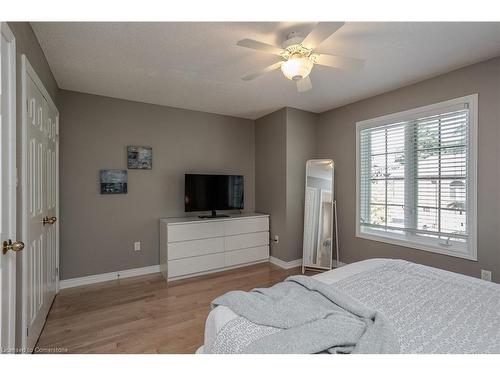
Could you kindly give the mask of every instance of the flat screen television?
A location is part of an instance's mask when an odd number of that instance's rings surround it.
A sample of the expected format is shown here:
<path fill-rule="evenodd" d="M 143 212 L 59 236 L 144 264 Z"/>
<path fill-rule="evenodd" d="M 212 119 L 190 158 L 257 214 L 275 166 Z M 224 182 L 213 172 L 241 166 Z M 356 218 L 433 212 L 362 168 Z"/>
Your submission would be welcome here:
<path fill-rule="evenodd" d="M 199 216 L 206 218 L 223 217 L 228 215 L 217 215 L 216 210 L 238 210 L 244 208 L 244 177 L 240 175 L 219 175 L 197 174 L 185 174 L 185 212 L 209 211 L 213 213 L 209 216 Z"/>

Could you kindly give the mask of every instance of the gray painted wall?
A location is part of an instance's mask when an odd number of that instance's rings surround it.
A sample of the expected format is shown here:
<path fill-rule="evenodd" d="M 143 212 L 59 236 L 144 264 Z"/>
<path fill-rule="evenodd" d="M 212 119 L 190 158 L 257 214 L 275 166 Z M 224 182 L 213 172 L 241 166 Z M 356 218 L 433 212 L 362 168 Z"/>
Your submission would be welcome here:
<path fill-rule="evenodd" d="M 279 243 L 271 242 L 271 255 L 285 261 L 291 261 L 302 258 L 303 219 L 304 194 L 305 186 L 305 164 L 308 159 L 314 158 L 316 147 L 316 137 L 317 115 L 307 112 L 291 108 L 284 108 L 255 121 L 256 161 L 256 207 L 257 211 L 271 214 L 271 237 L 279 234 Z"/>
<path fill-rule="evenodd" d="M 286 147 L 286 199 L 287 233 L 288 249 L 285 257 L 280 259 L 288 261 L 302 258 L 303 248 L 304 203 L 305 195 L 305 173 L 307 160 L 315 158 L 316 154 L 317 132 L 317 126 L 318 116 L 312 113 L 292 108 L 287 108 Z"/>
<path fill-rule="evenodd" d="M 336 171 L 336 197 L 338 204 L 339 222 L 340 260 L 344 262 L 352 262 L 375 257 L 400 258 L 477 277 L 480 275 L 480 269 L 487 269 L 493 271 L 493 279 L 500 282 L 500 108 L 500 57 L 488 61 L 470 66 L 406 87 L 333 110 L 320 115 L 318 134 L 318 152 L 320 157 L 331 158 L 335 161 Z M 479 135 L 478 176 L 478 262 L 361 239 L 355 237 L 355 122 L 475 93 L 479 94 L 478 130 Z"/>
<path fill-rule="evenodd" d="M 259 119 L 255 121 L 255 173 L 256 211 L 270 214 L 270 236 L 279 235 L 280 239 L 279 243 L 271 242 L 270 250 L 271 256 L 284 260 L 288 258 L 288 248 L 286 238 L 286 126 L 287 116 L 286 107 Z"/>
<path fill-rule="evenodd" d="M 60 241 L 61 279 L 65 279 L 159 264 L 159 217 L 184 216 L 184 173 L 216 173 L 241 174 L 245 176 L 245 211 L 255 211 L 255 133 L 253 121 L 231 117 L 127 101 L 61 90 L 59 95 L 60 125 L 60 220 L 61 236 Z M 128 195 L 100 195 L 98 181 L 100 169 L 126 169 L 126 145 L 145 145 L 153 147 L 153 170 L 128 170 Z M 133 241 L 141 241 L 142 251 L 136 253 L 133 249 Z"/>

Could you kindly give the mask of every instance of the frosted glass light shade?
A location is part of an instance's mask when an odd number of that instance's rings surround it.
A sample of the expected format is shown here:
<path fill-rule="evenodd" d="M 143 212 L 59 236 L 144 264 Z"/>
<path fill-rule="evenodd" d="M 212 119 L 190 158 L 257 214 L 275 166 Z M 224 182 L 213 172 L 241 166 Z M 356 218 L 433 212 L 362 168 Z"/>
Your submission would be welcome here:
<path fill-rule="evenodd" d="M 299 80 L 308 76 L 310 73 L 313 66 L 313 62 L 309 58 L 305 57 L 292 57 L 281 65 L 281 69 L 283 73 L 288 79 L 293 80 Z"/>

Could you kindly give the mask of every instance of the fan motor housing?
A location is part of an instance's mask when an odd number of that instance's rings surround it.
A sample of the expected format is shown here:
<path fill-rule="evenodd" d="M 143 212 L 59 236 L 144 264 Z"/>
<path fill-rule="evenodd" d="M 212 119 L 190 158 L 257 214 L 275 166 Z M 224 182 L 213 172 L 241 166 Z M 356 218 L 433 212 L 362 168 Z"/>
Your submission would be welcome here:
<path fill-rule="evenodd" d="M 285 49 L 287 49 L 287 47 L 294 45 L 299 44 L 304 40 L 305 36 L 297 32 L 291 32 L 287 35 L 287 39 L 282 43 L 282 47 Z"/>
<path fill-rule="evenodd" d="M 295 32 L 293 32 L 288 35 L 288 39 L 282 44 L 284 51 L 281 55 L 286 61 L 294 57 L 303 57 L 307 58 L 313 62 L 313 63 L 317 63 L 318 59 L 318 54 L 313 53 L 313 50 L 305 47 L 301 43 L 305 37 Z"/>

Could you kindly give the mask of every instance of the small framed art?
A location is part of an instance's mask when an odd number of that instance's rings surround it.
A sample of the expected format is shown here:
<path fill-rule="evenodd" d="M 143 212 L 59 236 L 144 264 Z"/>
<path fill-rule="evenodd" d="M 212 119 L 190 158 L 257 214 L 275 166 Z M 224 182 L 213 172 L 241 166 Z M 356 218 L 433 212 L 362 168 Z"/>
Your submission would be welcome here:
<path fill-rule="evenodd" d="M 127 169 L 141 169 L 152 170 L 152 147 L 142 146 L 127 146 Z"/>
<path fill-rule="evenodd" d="M 108 170 L 100 170 L 100 194 L 127 194 L 127 185 L 128 177 L 127 170 L 117 170 L 110 169 Z"/>

